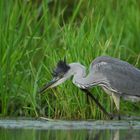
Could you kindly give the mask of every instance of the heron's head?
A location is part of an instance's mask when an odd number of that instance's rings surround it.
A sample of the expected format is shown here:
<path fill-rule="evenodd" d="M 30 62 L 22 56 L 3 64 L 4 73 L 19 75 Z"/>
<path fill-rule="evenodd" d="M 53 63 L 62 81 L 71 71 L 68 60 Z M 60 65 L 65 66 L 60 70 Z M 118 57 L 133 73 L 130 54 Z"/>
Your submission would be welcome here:
<path fill-rule="evenodd" d="M 56 87 L 58 85 L 62 83 L 66 80 L 71 76 L 69 72 L 70 68 L 70 67 L 66 62 L 66 60 L 62 61 L 62 60 L 58 62 L 56 68 L 54 69 L 52 74 L 53 78 L 49 83 L 45 84 L 41 90 L 38 92 L 41 93 L 50 88 Z"/>

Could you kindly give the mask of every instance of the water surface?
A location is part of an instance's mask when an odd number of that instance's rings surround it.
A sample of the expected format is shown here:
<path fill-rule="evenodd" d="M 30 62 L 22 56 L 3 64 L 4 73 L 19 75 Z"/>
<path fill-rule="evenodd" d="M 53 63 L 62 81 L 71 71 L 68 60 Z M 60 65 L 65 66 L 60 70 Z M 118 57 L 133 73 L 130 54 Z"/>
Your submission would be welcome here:
<path fill-rule="evenodd" d="M 56 121 L 36 120 L 0 120 L 0 140 L 33 140 L 83 140 L 140 140 L 140 121 Z"/>

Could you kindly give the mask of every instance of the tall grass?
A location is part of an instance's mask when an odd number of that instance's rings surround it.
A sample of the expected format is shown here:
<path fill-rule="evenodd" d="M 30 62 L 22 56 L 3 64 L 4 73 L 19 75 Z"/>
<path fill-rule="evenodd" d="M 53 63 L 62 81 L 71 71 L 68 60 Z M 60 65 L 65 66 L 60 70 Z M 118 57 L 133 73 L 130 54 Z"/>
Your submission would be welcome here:
<path fill-rule="evenodd" d="M 75 119 L 85 119 L 87 118 L 104 119 L 105 117 L 91 101 L 88 101 L 83 93 L 73 85 L 70 80 L 56 88 L 48 91 L 45 95 L 41 96 L 37 94 L 38 88 L 51 79 L 51 73 L 58 60 L 62 59 L 66 56 L 69 63 L 77 61 L 83 64 L 88 68 L 92 60 L 98 56 L 103 55 L 107 55 L 119 58 L 128 62 L 140 68 L 140 18 L 140 2 L 136 0 L 122 0 L 124 1 L 109 0 L 105 1 L 101 0 L 90 0 L 88 1 L 84 0 L 68 2 L 55 0 L 53 1 L 20 1 L 8 0 L 10 1 L 1 0 L 0 3 L 0 112 L 1 116 L 31 116 L 33 117 L 44 116 L 52 118 Z M 124 114 L 131 114 L 140 115 L 140 104 L 121 101 L 121 112 Z M 111 111 L 110 106 L 110 98 L 99 88 L 94 88 L 93 91 L 95 95 L 108 111 Z"/>

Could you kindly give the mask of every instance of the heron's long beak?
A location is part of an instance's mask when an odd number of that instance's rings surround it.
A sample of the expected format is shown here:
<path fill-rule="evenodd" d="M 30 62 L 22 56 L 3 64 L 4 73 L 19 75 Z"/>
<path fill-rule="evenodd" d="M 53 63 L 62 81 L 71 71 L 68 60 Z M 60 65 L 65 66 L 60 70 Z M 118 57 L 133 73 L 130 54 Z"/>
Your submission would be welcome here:
<path fill-rule="evenodd" d="M 38 92 L 38 93 L 42 93 L 48 89 L 52 87 L 53 87 L 53 85 L 60 79 L 57 78 L 52 79 L 49 83 L 48 83 L 43 86 Z"/>

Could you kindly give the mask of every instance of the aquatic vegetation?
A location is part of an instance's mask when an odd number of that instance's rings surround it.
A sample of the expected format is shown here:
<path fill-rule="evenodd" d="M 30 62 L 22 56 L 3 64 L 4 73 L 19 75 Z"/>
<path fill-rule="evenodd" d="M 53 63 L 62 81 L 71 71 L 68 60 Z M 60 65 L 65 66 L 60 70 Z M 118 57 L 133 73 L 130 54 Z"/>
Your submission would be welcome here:
<path fill-rule="evenodd" d="M 128 62 L 140 68 L 140 41 L 139 36 L 140 28 L 140 3 L 136 0 L 125 0 L 121 1 L 109 0 L 105 1 L 101 0 L 91 0 L 87 1 L 83 0 L 71 2 L 59 1 L 55 0 L 49 1 L 44 0 L 35 2 L 31 1 L 19 1 L 21 0 L 14 1 L 12 0 L 8 1 L 1 0 L 0 3 L 0 112 L 1 116 L 33 116 L 31 117 L 46 116 L 52 118 L 75 119 L 84 119 L 89 118 L 102 119 L 106 118 L 91 101 L 86 98 L 84 94 L 69 81 L 58 87 L 52 90 L 50 90 L 42 96 L 38 95 L 37 91 L 42 84 L 50 80 L 52 71 L 58 60 L 62 59 L 66 56 L 69 63 L 78 61 L 86 66 L 88 66 L 95 57 L 102 55 L 107 55 L 119 58 Z M 122 114 L 140 115 L 140 104 L 121 101 L 121 110 Z M 97 87 L 92 90 L 95 95 L 109 112 L 111 109 L 111 103 L 110 98 Z"/>

